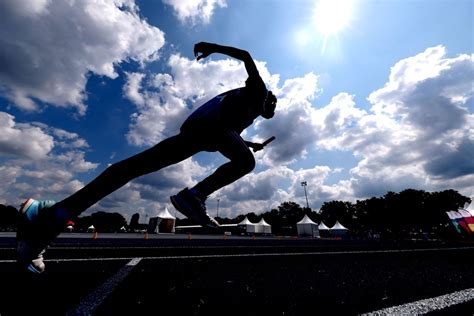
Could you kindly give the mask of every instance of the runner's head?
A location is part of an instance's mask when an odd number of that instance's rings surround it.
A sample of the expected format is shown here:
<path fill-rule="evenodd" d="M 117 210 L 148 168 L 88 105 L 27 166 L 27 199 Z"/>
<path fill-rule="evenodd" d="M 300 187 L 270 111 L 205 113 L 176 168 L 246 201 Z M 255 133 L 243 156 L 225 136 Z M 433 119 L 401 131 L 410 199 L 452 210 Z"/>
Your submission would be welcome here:
<path fill-rule="evenodd" d="M 275 113 L 275 111 L 277 100 L 276 96 L 271 92 L 273 91 L 268 90 L 265 100 L 264 105 L 264 111 L 263 109 L 262 117 L 269 119 L 273 117 Z"/>

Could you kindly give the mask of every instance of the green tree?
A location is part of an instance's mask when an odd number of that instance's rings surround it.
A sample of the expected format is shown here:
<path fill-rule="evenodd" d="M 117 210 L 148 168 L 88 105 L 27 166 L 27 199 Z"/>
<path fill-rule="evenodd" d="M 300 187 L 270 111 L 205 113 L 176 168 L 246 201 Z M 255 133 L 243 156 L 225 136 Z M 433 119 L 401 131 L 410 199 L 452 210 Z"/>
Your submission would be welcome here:
<path fill-rule="evenodd" d="M 354 206 L 350 202 L 336 201 L 330 201 L 328 202 L 324 202 L 320 210 L 321 215 L 321 219 L 324 223 L 330 227 L 334 225 L 338 221 L 343 225 L 347 227 L 352 227 L 356 217 L 355 210 Z"/>
<path fill-rule="evenodd" d="M 138 213 L 134 213 L 131 218 L 129 226 L 132 231 L 136 229 L 138 229 L 139 224 L 139 220 L 140 214 Z"/>
<path fill-rule="evenodd" d="M 0 230 L 5 231 L 12 231 L 16 229 L 17 222 L 18 218 L 18 210 L 12 206 L 8 206 L 0 204 Z"/>
<path fill-rule="evenodd" d="M 98 232 L 118 232 L 122 226 L 126 225 L 126 220 L 121 214 L 116 212 L 112 213 L 104 212 L 101 211 L 91 214 L 92 222 Z"/>

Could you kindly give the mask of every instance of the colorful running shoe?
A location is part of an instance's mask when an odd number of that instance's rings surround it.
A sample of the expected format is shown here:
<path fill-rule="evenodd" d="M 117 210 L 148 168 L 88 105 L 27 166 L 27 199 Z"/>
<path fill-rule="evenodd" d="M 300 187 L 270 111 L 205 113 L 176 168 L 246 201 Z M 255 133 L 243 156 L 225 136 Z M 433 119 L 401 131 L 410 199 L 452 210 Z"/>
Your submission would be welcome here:
<path fill-rule="evenodd" d="M 185 188 L 176 195 L 171 196 L 170 199 L 173 205 L 177 210 L 188 218 L 197 221 L 201 225 L 206 227 L 215 228 L 220 227 L 219 223 L 212 217 L 206 212 L 205 200 L 203 200 L 186 188 Z"/>
<path fill-rule="evenodd" d="M 38 227 L 38 216 L 55 204 L 55 201 L 38 201 L 30 198 L 22 204 L 19 211 L 20 215 L 17 231 L 17 261 L 21 266 L 34 273 L 41 273 L 45 270 L 45 265 L 43 261 L 43 254 L 45 251 L 47 246 L 56 235 L 51 232 L 40 232 L 41 227 Z"/>

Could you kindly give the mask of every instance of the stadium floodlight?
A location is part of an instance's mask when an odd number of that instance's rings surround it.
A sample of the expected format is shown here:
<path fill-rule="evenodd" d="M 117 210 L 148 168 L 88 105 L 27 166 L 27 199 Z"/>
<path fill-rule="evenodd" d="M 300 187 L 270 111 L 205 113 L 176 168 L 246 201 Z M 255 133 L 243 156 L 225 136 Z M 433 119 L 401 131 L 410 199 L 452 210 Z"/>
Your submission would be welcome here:
<path fill-rule="evenodd" d="M 301 185 L 304 189 L 306 200 L 307 207 L 309 210 L 309 205 L 308 200 L 307 193 L 306 189 L 307 183 L 308 182 L 304 181 L 300 183 L 302 184 Z"/>

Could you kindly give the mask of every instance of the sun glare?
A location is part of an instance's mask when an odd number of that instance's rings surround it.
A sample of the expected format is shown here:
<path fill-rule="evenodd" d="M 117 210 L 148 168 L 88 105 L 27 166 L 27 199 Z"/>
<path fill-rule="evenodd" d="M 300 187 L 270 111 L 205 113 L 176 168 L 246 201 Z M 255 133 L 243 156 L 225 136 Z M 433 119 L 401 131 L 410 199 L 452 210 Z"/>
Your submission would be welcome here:
<path fill-rule="evenodd" d="M 353 0 L 319 0 L 314 10 L 314 22 L 318 31 L 323 35 L 323 43 L 322 52 L 325 52 L 329 37 L 335 36 L 349 26 L 350 23 L 353 17 Z"/>
<path fill-rule="evenodd" d="M 352 17 L 352 4 L 350 0 L 320 0 L 317 4 L 315 8 L 314 15 L 314 20 L 317 28 L 324 36 L 328 36 L 336 34 L 342 30 L 347 27 Z"/>

